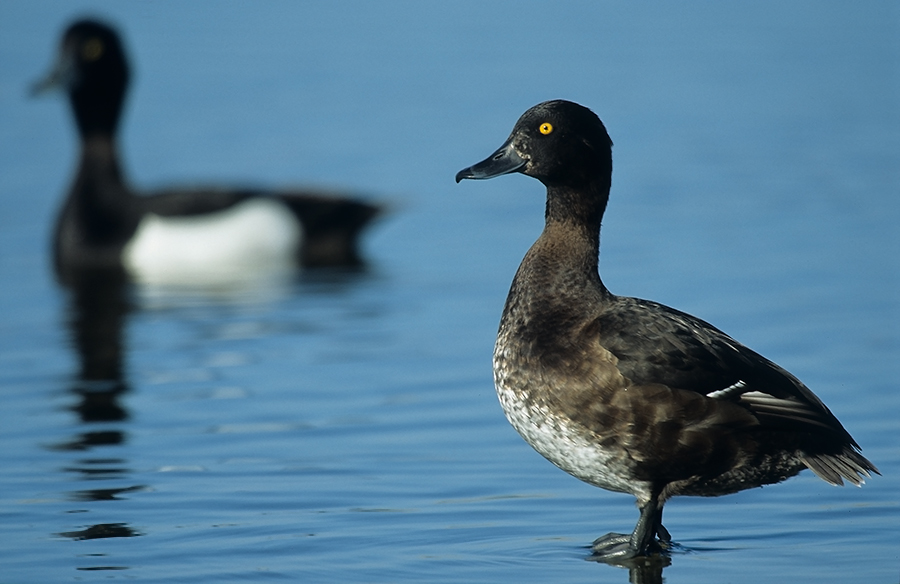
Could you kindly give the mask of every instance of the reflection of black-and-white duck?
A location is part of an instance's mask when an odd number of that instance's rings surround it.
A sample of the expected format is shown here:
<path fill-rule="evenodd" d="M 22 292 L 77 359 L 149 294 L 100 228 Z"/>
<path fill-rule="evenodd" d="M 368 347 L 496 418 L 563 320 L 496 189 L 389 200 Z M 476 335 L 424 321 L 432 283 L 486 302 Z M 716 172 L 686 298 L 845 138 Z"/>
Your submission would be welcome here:
<path fill-rule="evenodd" d="M 67 91 L 81 137 L 81 156 L 78 171 L 57 222 L 54 247 L 56 269 L 61 276 L 76 269 L 124 266 L 137 280 L 181 282 L 222 270 L 253 271 L 267 267 L 290 266 L 342 266 L 359 264 L 358 240 L 361 229 L 380 211 L 377 206 L 356 200 L 312 192 L 270 192 L 252 189 L 169 189 L 151 193 L 134 192 L 120 167 L 115 137 L 129 77 L 129 67 L 119 37 L 110 26 L 91 20 L 81 20 L 71 25 L 64 34 L 56 67 L 35 89 L 63 88 Z"/>
<path fill-rule="evenodd" d="M 519 119 L 506 143 L 485 161 L 459 172 L 455 179 L 484 179 L 516 171 L 540 180 L 547 188 L 545 228 L 525 257 L 513 281 L 502 317 L 494 354 L 495 383 L 503 409 L 513 426 L 538 452 L 575 477 L 605 489 L 634 494 L 642 513 L 631 535 L 610 534 L 594 541 L 594 558 L 614 562 L 659 551 L 671 539 L 662 524 L 663 503 L 674 495 L 716 496 L 782 481 L 806 468 L 835 486 L 846 480 L 857 485 L 877 468 L 859 453 L 859 446 L 825 405 L 799 379 L 702 320 L 653 302 L 611 294 L 598 275 L 599 230 L 610 192 L 612 164 L 611 141 L 602 122 L 588 109 L 568 101 L 550 101 L 531 108 Z"/>

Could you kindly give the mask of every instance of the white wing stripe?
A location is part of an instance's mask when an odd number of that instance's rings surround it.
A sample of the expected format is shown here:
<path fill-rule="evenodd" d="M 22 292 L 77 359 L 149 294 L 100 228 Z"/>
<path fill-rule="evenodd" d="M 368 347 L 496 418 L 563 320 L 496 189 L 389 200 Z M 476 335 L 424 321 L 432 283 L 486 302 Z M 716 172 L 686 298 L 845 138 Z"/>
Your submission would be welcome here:
<path fill-rule="evenodd" d="M 731 394 L 736 392 L 740 394 L 742 389 L 746 387 L 746 383 L 742 380 L 741 380 L 728 387 L 708 393 L 706 396 L 713 399 L 722 399 L 730 396 Z"/>

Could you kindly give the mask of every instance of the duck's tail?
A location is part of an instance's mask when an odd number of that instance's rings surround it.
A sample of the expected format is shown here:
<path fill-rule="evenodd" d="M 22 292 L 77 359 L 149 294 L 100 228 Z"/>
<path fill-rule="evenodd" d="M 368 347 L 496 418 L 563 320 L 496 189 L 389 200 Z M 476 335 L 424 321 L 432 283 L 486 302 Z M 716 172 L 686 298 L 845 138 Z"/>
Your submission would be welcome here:
<path fill-rule="evenodd" d="M 820 478 L 833 485 L 842 486 L 845 480 L 857 486 L 861 486 L 867 478 L 871 478 L 872 473 L 881 474 L 875 466 L 852 446 L 847 445 L 840 454 L 808 454 L 801 457 L 802 462 Z"/>

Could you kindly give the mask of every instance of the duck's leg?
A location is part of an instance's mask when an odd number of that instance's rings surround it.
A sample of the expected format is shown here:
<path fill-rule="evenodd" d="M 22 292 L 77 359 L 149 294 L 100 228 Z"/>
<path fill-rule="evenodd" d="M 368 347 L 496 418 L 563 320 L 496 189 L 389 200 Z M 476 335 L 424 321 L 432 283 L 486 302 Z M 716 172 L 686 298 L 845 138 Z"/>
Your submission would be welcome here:
<path fill-rule="evenodd" d="M 640 517 L 634 530 L 630 535 L 611 533 L 601 537 L 594 541 L 592 547 L 592 558 L 601 561 L 610 562 L 648 555 L 654 552 L 660 552 L 661 548 L 656 540 L 657 534 L 662 542 L 667 543 L 671 541 L 671 536 L 662 524 L 662 513 L 663 505 L 659 502 L 658 497 L 654 496 L 641 508 Z"/>
<path fill-rule="evenodd" d="M 656 528 L 655 532 L 658 540 L 663 543 L 667 544 L 671 543 L 671 536 L 667 529 L 663 526 L 662 521 L 662 505 L 659 505 L 659 508 Z"/>

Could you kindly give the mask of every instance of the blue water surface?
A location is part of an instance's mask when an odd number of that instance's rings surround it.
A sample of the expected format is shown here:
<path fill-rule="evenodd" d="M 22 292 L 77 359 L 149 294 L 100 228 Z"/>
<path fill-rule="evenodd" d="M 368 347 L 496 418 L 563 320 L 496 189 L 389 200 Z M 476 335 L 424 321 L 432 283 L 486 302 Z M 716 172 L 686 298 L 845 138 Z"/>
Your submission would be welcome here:
<path fill-rule="evenodd" d="M 806 472 L 783 484 L 716 499 L 677 499 L 666 505 L 666 524 L 680 545 L 662 575 L 666 583 L 897 582 L 900 577 L 900 358 L 900 42 L 900 10 L 895 2 L 615 3 L 587 2 L 135 2 L 0 2 L 0 441 L 0 582 L 628 582 L 629 571 L 584 560 L 595 536 L 632 529 L 637 516 L 631 497 L 602 491 L 569 477 L 534 453 L 507 424 L 493 392 L 490 355 L 509 280 L 542 225 L 543 189 L 521 175 L 455 185 L 453 175 L 499 147 L 524 109 L 546 99 L 565 98 L 588 105 L 602 117 L 615 143 L 613 192 L 603 229 L 601 273 L 612 292 L 655 299 L 708 320 L 799 376 L 828 404 L 883 473 L 860 488 L 833 488 Z M 81 381 L 85 357 L 76 342 L 77 302 L 54 283 L 48 252 L 53 220 L 76 163 L 74 128 L 64 99 L 27 99 L 27 86 L 50 67 L 61 31 L 74 17 L 101 16 L 121 28 L 135 71 L 120 140 L 126 171 L 140 188 L 193 182 L 346 188 L 392 208 L 364 241 L 368 267 L 361 273 L 310 273 L 293 281 L 250 289 L 207 291 L 134 289 L 129 312 L 101 320 L 121 373 L 107 384 Z"/>

